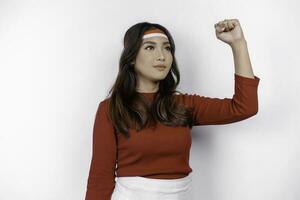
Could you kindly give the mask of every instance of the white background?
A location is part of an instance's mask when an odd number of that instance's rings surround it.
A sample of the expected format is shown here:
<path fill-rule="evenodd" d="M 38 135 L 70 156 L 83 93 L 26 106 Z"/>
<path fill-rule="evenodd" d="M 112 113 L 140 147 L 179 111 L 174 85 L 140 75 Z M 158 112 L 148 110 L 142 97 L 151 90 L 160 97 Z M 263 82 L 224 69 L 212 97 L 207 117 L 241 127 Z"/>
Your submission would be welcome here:
<path fill-rule="evenodd" d="M 221 20 L 236 18 L 240 21 L 247 42 L 254 74 L 261 79 L 258 90 L 259 100 L 259 112 L 254 116 L 246 120 L 232 124 L 194 127 L 190 163 L 193 170 L 193 195 L 195 200 L 300 200 L 299 186 L 300 182 L 300 125 L 299 115 L 300 109 L 298 92 L 300 88 L 299 69 L 299 43 L 300 27 L 298 10 L 299 1 L 233 1 L 182 1 L 178 0 L 160 1 L 156 0 L 150 1 L 137 0 L 125 1 L 82 1 L 59 0 L 29 1 L 2 1 L 0 3 L 0 118 L 0 200 L 84 200 L 92 150 L 92 129 L 96 110 L 99 102 L 105 98 L 117 75 L 119 58 L 122 48 L 123 37 L 127 29 L 135 23 L 145 21 L 162 24 L 171 32 L 176 44 L 176 56 L 181 75 L 180 91 L 218 98 L 232 97 L 234 90 L 234 65 L 231 47 L 216 38 L 214 24 Z"/>

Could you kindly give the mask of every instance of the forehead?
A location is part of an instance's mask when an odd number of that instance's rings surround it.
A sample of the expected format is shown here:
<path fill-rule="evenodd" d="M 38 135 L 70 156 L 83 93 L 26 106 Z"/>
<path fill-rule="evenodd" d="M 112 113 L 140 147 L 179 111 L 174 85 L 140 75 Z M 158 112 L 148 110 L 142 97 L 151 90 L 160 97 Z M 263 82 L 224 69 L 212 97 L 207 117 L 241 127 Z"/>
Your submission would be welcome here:
<path fill-rule="evenodd" d="M 164 37 L 150 37 L 152 38 L 147 38 L 142 40 L 142 44 L 170 44 L 168 39 Z"/>

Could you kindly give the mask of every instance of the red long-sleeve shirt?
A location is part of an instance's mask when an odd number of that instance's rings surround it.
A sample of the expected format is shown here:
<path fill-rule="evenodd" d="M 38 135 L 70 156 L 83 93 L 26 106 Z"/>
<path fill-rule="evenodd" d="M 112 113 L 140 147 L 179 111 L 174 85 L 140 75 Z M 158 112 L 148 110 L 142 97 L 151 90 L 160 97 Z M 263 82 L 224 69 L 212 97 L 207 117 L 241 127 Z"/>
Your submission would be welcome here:
<path fill-rule="evenodd" d="M 115 177 L 128 176 L 141 176 L 151 178 L 157 178 L 168 179 L 181 178 L 189 174 L 192 170 L 189 165 L 189 158 L 191 143 L 190 127 L 170 127 L 159 123 L 155 130 L 150 128 L 144 129 L 139 132 L 133 129 L 129 129 L 130 139 L 127 140 L 122 134 L 116 134 L 115 130 L 108 116 L 108 98 L 99 103 L 98 109 L 96 113 L 93 131 L 93 143 L 92 156 L 88 180 L 85 200 L 110 200 L 115 184 Z M 195 94 L 183 94 L 175 95 L 178 102 L 194 109 L 193 115 L 194 121 L 194 126 L 206 125 L 225 124 L 236 122 L 246 119 L 256 114 L 258 110 L 258 97 L 257 92 L 260 79 L 256 75 L 254 79 L 234 74 L 235 85 L 233 98 L 214 98 L 202 96 Z M 140 93 L 151 99 L 153 98 L 155 93 Z"/>

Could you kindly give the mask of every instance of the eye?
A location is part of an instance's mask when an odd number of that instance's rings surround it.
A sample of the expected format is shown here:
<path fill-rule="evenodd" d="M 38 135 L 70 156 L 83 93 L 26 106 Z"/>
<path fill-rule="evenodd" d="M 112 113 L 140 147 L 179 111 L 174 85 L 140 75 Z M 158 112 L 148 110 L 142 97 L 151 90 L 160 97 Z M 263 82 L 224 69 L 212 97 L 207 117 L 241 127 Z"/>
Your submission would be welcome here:
<path fill-rule="evenodd" d="M 153 46 L 147 46 L 145 49 L 149 48 L 147 47 L 152 47 L 153 49 Z"/>
<path fill-rule="evenodd" d="M 171 47 L 169 46 L 165 48 L 169 51 L 171 51 Z M 154 48 L 152 47 L 154 46 L 148 46 L 144 49 L 148 49 L 148 47 Z"/>
<path fill-rule="evenodd" d="M 167 51 L 171 51 L 171 47 L 169 46 L 165 48 L 169 50 Z"/>

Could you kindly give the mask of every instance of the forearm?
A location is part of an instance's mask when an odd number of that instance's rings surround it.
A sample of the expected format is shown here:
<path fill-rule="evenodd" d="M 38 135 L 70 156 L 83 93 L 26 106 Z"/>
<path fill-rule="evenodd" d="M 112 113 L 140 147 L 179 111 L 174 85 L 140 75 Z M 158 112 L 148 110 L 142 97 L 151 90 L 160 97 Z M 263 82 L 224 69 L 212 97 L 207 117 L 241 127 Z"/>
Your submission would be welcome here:
<path fill-rule="evenodd" d="M 231 47 L 233 53 L 235 69 L 235 73 L 242 76 L 252 78 L 254 78 L 254 76 L 252 68 L 248 51 L 247 44 L 246 40 L 242 40 L 232 44 Z"/>

